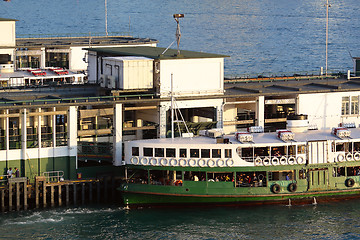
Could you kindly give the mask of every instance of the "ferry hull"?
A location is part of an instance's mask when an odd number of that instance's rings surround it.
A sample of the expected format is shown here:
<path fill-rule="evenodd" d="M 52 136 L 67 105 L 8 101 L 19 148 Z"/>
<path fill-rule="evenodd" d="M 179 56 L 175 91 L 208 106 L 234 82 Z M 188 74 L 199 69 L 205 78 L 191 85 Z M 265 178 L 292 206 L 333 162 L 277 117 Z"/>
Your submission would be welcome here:
<path fill-rule="evenodd" d="M 184 205 L 188 206 L 215 205 L 255 205 L 278 204 L 294 205 L 295 204 L 316 204 L 320 202 L 334 201 L 347 199 L 360 198 L 360 189 L 353 189 L 351 190 L 325 191 L 288 194 L 275 194 L 253 195 L 193 195 L 159 193 L 141 192 L 136 192 L 122 191 L 122 197 L 125 205 L 130 207 L 149 206 L 179 206 Z"/>

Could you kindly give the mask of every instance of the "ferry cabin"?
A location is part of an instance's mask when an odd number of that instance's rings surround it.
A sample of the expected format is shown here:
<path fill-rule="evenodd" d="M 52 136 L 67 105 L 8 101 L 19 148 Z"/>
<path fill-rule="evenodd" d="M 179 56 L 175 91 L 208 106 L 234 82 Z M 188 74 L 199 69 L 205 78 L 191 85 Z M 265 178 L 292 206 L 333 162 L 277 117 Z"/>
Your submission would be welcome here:
<path fill-rule="evenodd" d="M 241 142 L 233 136 L 225 136 L 221 138 L 211 138 L 205 137 L 145 140 L 125 142 L 125 151 L 126 171 L 127 183 L 121 186 L 125 203 L 131 205 L 139 205 L 169 203 L 223 203 L 260 202 L 264 203 L 292 199 L 312 201 L 313 197 L 353 196 L 360 193 L 360 129 L 353 128 L 351 132 L 351 137 L 341 138 L 333 134 L 329 131 L 315 130 L 304 133 L 296 133 L 294 140 L 284 141 L 279 139 L 276 133 L 253 133 L 251 142 Z"/>

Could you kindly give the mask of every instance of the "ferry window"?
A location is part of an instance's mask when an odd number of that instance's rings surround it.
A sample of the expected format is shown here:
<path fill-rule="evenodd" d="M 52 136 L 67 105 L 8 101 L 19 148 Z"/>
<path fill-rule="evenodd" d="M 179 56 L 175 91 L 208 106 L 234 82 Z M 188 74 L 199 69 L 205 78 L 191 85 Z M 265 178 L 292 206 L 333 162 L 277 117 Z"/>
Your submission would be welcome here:
<path fill-rule="evenodd" d="M 289 180 L 293 180 L 293 176 L 294 176 L 292 171 L 276 171 L 272 172 L 269 172 L 269 180 L 272 181 L 280 181 Z"/>
<path fill-rule="evenodd" d="M 296 146 L 294 145 L 290 145 L 292 146 L 288 146 L 288 155 L 295 155 L 296 151 Z"/>
<path fill-rule="evenodd" d="M 148 182 L 148 171 L 146 170 L 141 170 L 139 169 L 135 170 L 129 169 L 128 172 L 128 176 L 132 176 L 127 179 L 127 182 L 134 183 L 147 184 Z"/>
<path fill-rule="evenodd" d="M 349 111 L 350 105 L 350 98 L 348 97 L 342 97 L 342 109 L 341 114 L 343 115 L 347 115 L 351 112 Z"/>
<path fill-rule="evenodd" d="M 208 172 L 207 176 L 208 178 L 208 182 L 232 182 L 233 180 L 233 173 L 231 172 Z"/>
<path fill-rule="evenodd" d="M 345 167 L 336 167 L 334 168 L 333 169 L 333 175 L 334 177 L 338 177 L 345 176 Z"/>
<path fill-rule="evenodd" d="M 351 114 L 358 114 L 359 112 L 359 101 L 358 96 L 352 96 L 351 99 Z"/>
<path fill-rule="evenodd" d="M 254 156 L 269 156 L 269 147 L 257 147 L 259 148 L 254 148 Z"/>
<path fill-rule="evenodd" d="M 356 167 L 347 167 L 347 176 L 356 176 L 360 175 L 360 167 L 358 166 Z"/>
<path fill-rule="evenodd" d="M 175 149 L 173 148 L 167 148 L 166 151 L 166 157 L 175 157 Z"/>
<path fill-rule="evenodd" d="M 253 148 L 242 148 L 241 150 L 241 154 L 239 156 L 244 158 L 248 157 L 252 157 L 253 155 Z"/>
<path fill-rule="evenodd" d="M 132 156 L 139 156 L 139 147 L 132 147 Z"/>
<path fill-rule="evenodd" d="M 306 150 L 305 145 L 298 145 L 297 148 L 297 153 L 300 154 L 305 154 L 305 148 Z"/>
<path fill-rule="evenodd" d="M 179 149 L 179 156 L 182 158 L 187 158 L 187 151 L 186 150 L 188 149 Z"/>
<path fill-rule="evenodd" d="M 271 150 L 271 155 L 274 156 L 278 157 L 284 155 L 285 155 L 285 146 L 281 147 L 272 147 Z"/>
<path fill-rule="evenodd" d="M 306 170 L 302 170 L 304 169 L 300 170 L 299 171 L 299 179 L 306 179 Z"/>
<path fill-rule="evenodd" d="M 185 171 L 184 174 L 184 181 L 206 181 L 206 172 L 192 171 Z"/>
<path fill-rule="evenodd" d="M 143 149 L 144 153 L 143 155 L 147 157 L 152 157 L 153 155 L 153 148 L 145 148 Z"/>
<path fill-rule="evenodd" d="M 266 172 L 264 171 L 257 171 L 255 172 L 237 172 L 236 175 L 236 187 L 266 187 Z"/>
<path fill-rule="evenodd" d="M 225 149 L 225 158 L 232 158 L 232 149 Z"/>
<path fill-rule="evenodd" d="M 210 150 L 208 149 L 201 149 L 201 158 L 210 158 Z"/>
<path fill-rule="evenodd" d="M 336 143 L 336 152 L 340 152 L 345 150 L 344 147 L 344 143 Z"/>
<path fill-rule="evenodd" d="M 219 149 L 212 149 L 212 158 L 221 158 L 221 150 Z"/>
<path fill-rule="evenodd" d="M 155 148 L 155 157 L 164 157 L 164 149 L 162 148 Z"/>
<path fill-rule="evenodd" d="M 199 149 L 190 149 L 190 157 L 194 158 L 198 158 L 199 156 Z"/>
<path fill-rule="evenodd" d="M 354 151 L 360 151 L 360 142 L 354 142 Z"/>

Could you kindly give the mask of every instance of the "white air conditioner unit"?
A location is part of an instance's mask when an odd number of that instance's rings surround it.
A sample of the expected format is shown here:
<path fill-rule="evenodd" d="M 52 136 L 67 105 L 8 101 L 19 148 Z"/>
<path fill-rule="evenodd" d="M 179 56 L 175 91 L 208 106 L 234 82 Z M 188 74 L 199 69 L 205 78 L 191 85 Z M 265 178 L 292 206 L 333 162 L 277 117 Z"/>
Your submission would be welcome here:
<path fill-rule="evenodd" d="M 101 87 L 105 88 L 106 87 L 107 79 L 107 75 L 103 74 L 99 76 L 101 77 L 98 79 L 98 83 L 99 83 Z"/>

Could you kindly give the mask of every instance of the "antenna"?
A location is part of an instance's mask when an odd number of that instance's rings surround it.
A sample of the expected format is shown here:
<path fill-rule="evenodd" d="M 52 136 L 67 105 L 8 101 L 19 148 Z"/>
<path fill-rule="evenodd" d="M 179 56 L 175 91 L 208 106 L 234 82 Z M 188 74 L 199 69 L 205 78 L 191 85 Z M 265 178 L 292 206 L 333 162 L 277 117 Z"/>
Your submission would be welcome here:
<path fill-rule="evenodd" d="M 107 21 L 107 0 L 105 0 L 105 28 L 106 36 L 108 36 Z"/>
<path fill-rule="evenodd" d="M 328 26 L 329 20 L 328 22 L 329 14 L 329 6 L 330 8 L 329 0 L 327 0 L 326 7 L 326 62 L 325 73 L 327 77 L 328 69 Z"/>
<path fill-rule="evenodd" d="M 176 36 L 177 44 L 177 55 L 180 55 L 180 50 L 179 48 L 181 36 L 180 27 L 179 20 L 180 18 L 184 18 L 184 14 L 174 14 L 173 16 L 175 20 L 177 23 L 177 28 L 175 36 Z"/>

